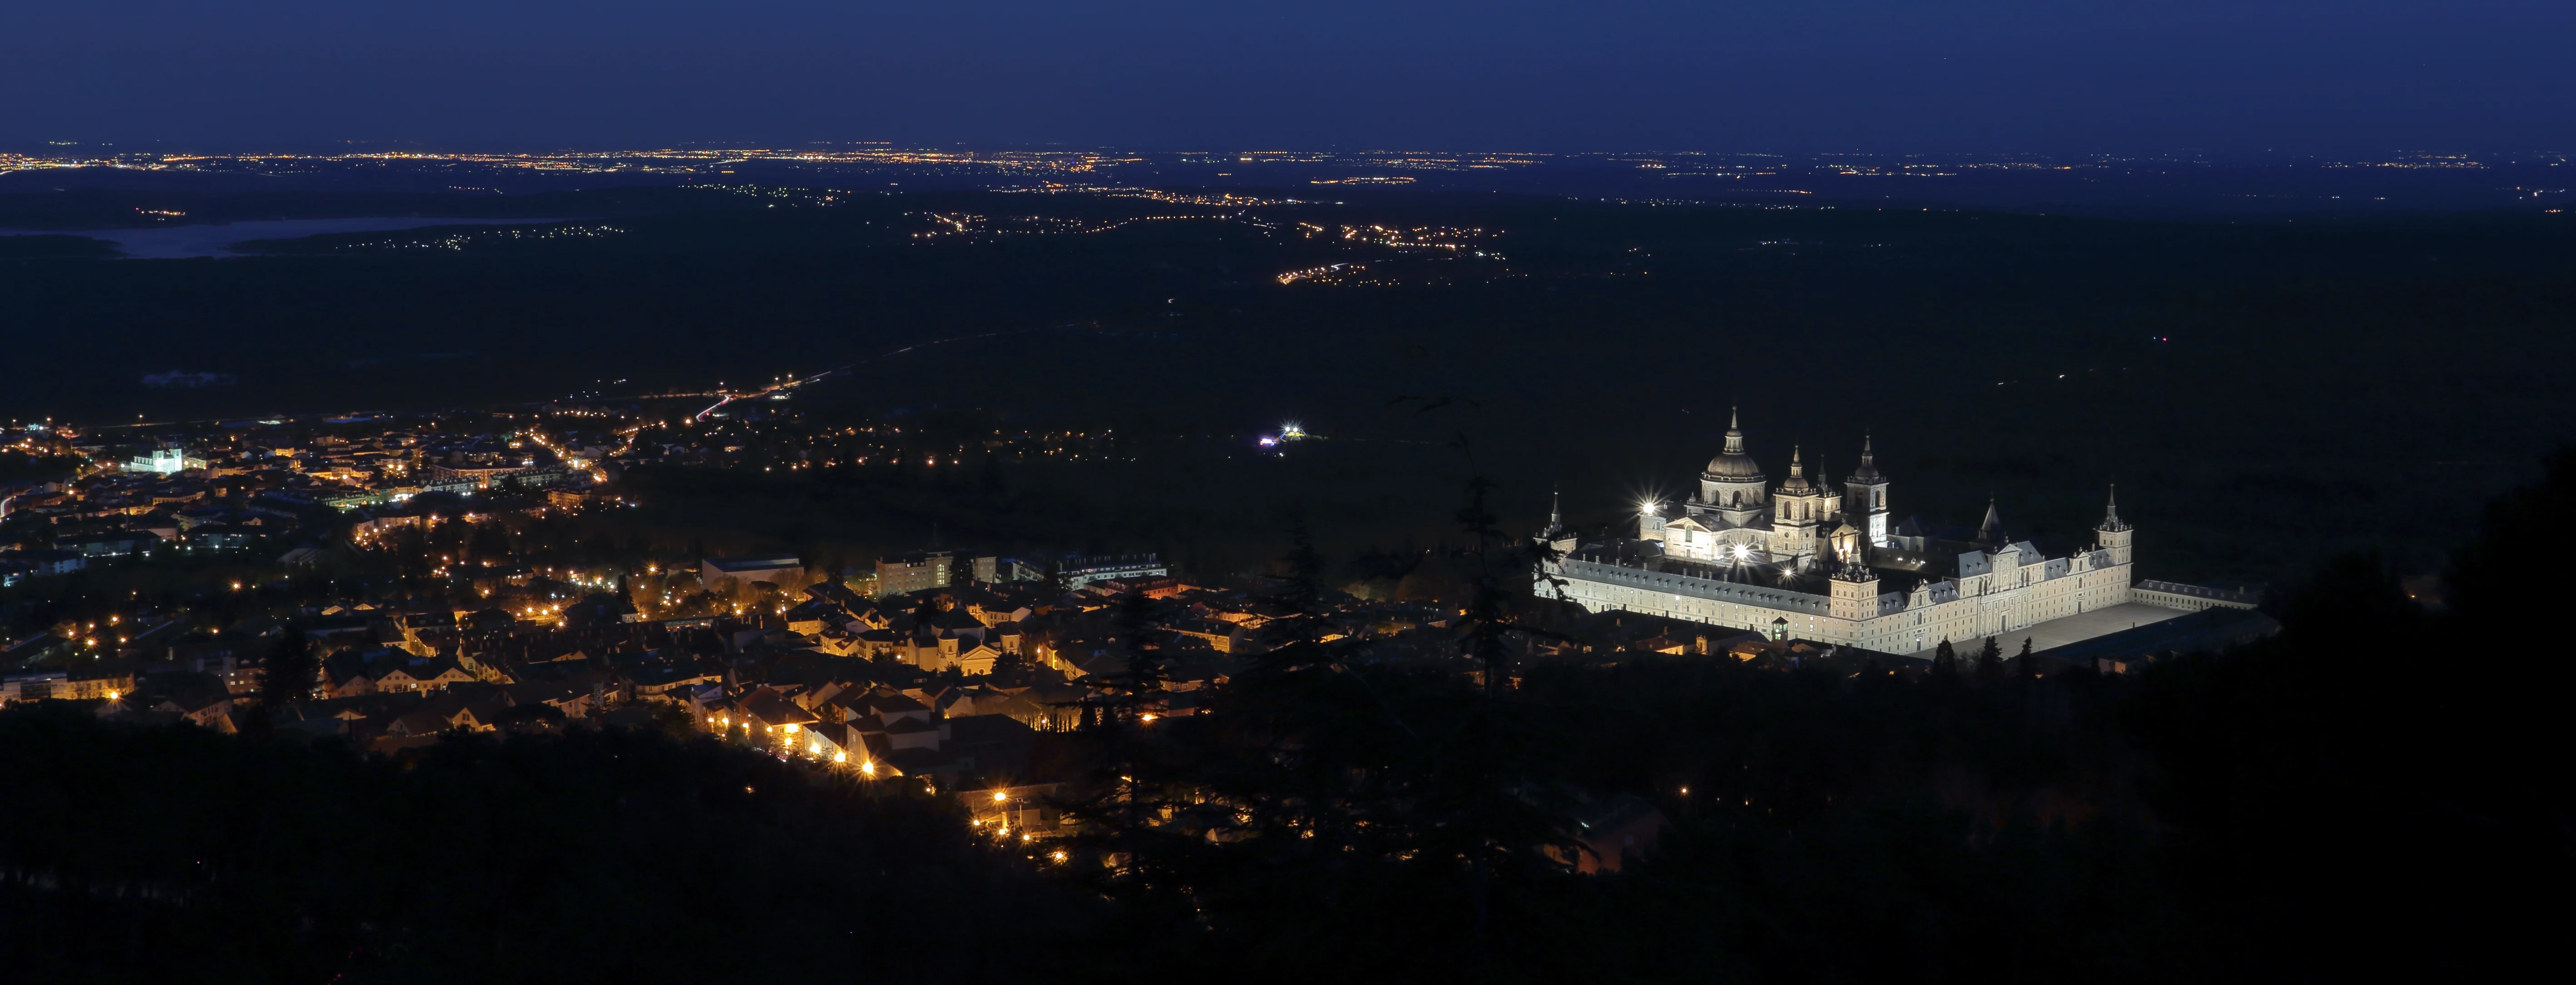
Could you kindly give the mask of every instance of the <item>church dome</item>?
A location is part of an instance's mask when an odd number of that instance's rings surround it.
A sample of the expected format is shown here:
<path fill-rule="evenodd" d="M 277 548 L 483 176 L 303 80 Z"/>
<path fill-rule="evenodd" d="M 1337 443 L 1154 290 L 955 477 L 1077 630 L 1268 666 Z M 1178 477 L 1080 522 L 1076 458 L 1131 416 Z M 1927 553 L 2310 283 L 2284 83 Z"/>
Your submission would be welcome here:
<path fill-rule="evenodd" d="M 1759 480 L 1764 478 L 1761 468 L 1749 456 L 1739 452 L 1721 453 L 1709 461 L 1706 471 L 1707 477 L 1719 479 L 1734 479 Z"/>
<path fill-rule="evenodd" d="M 1745 451 L 1745 443 L 1735 415 L 1731 410 L 1729 429 L 1726 433 L 1724 451 L 1709 461 L 1704 478 L 1712 480 L 1737 480 L 1759 482 L 1764 478 L 1761 469 Z"/>

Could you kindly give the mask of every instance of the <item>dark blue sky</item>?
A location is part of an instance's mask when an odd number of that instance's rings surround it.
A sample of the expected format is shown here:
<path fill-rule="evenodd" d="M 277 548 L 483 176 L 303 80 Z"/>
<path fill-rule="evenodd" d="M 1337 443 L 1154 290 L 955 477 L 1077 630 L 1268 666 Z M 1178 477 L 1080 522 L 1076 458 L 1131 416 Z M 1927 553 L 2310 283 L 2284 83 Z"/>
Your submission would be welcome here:
<path fill-rule="evenodd" d="M 68 140 L 220 150 L 308 147 L 335 140 L 414 141 L 442 148 L 625 146 L 703 141 L 1122 145 L 1166 149 L 1287 147 L 2128 152 L 2192 148 L 2225 154 L 2353 152 L 2396 148 L 2513 151 L 2576 147 L 2576 0 L 2089 2 L 2085 0 L 1433 2 L 1141 2 L 669 0 L 343 0 L 0 0 L 0 143 Z"/>

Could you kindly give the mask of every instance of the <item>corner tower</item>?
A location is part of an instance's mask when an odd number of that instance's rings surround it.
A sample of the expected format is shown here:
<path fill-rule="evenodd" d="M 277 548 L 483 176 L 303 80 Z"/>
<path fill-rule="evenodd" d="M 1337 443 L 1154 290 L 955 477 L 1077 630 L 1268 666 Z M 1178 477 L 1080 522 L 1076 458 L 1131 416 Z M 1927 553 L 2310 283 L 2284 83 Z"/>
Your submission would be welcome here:
<path fill-rule="evenodd" d="M 2095 528 L 2097 533 L 2097 548 L 2111 555 L 2110 564 L 2123 565 L 2131 563 L 2133 529 L 2116 515 L 2116 484 L 2110 488 L 2106 502 L 2106 515 L 2102 522 Z"/>
<path fill-rule="evenodd" d="M 1876 572 L 1854 558 L 1837 562 L 1829 580 L 1829 614 L 1832 618 L 1857 622 L 1875 617 L 1878 613 L 1879 578 Z"/>
<path fill-rule="evenodd" d="M 1546 543 L 1560 556 L 1572 552 L 1578 542 L 1572 531 L 1568 530 L 1562 521 L 1561 506 L 1561 495 L 1552 488 L 1551 497 L 1551 510 L 1548 525 L 1539 532 L 1535 539 Z"/>

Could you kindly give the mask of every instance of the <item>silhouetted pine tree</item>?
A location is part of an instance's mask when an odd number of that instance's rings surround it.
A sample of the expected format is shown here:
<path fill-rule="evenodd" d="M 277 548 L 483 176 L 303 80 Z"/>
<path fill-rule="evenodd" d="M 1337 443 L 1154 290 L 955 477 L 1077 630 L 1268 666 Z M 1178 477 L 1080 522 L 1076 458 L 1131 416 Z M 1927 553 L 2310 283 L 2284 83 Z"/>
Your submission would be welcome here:
<path fill-rule="evenodd" d="M 1280 563 L 1280 575 L 1274 582 L 1272 597 L 1282 607 L 1299 616 L 1311 618 L 1321 613 L 1323 588 L 1320 581 L 1324 567 L 1323 559 L 1312 546 L 1310 535 L 1303 517 L 1292 518 L 1289 532 L 1291 551 Z"/>
<path fill-rule="evenodd" d="M 310 639 L 298 626 L 288 625 L 267 656 L 262 670 L 258 702 L 251 717 L 252 729 L 263 734 L 270 732 L 278 723 L 277 717 L 293 702 L 310 698 L 319 669 L 318 659 L 313 653 Z"/>

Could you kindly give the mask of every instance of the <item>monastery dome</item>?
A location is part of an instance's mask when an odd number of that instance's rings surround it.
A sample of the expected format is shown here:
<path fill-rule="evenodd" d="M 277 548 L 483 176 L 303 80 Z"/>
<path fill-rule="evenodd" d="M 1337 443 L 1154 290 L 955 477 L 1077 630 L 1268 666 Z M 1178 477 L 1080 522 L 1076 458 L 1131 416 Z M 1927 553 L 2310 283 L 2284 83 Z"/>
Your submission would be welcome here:
<path fill-rule="evenodd" d="M 1738 452 L 1721 453 L 1709 461 L 1706 472 L 1709 477 L 1759 480 L 1764 476 L 1758 464 L 1748 455 Z"/>
<path fill-rule="evenodd" d="M 1764 477 L 1760 468 L 1745 451 L 1745 442 L 1737 416 L 1731 411 L 1723 452 L 1710 460 L 1703 478 L 1711 480 L 1739 480 L 1760 482 Z"/>

